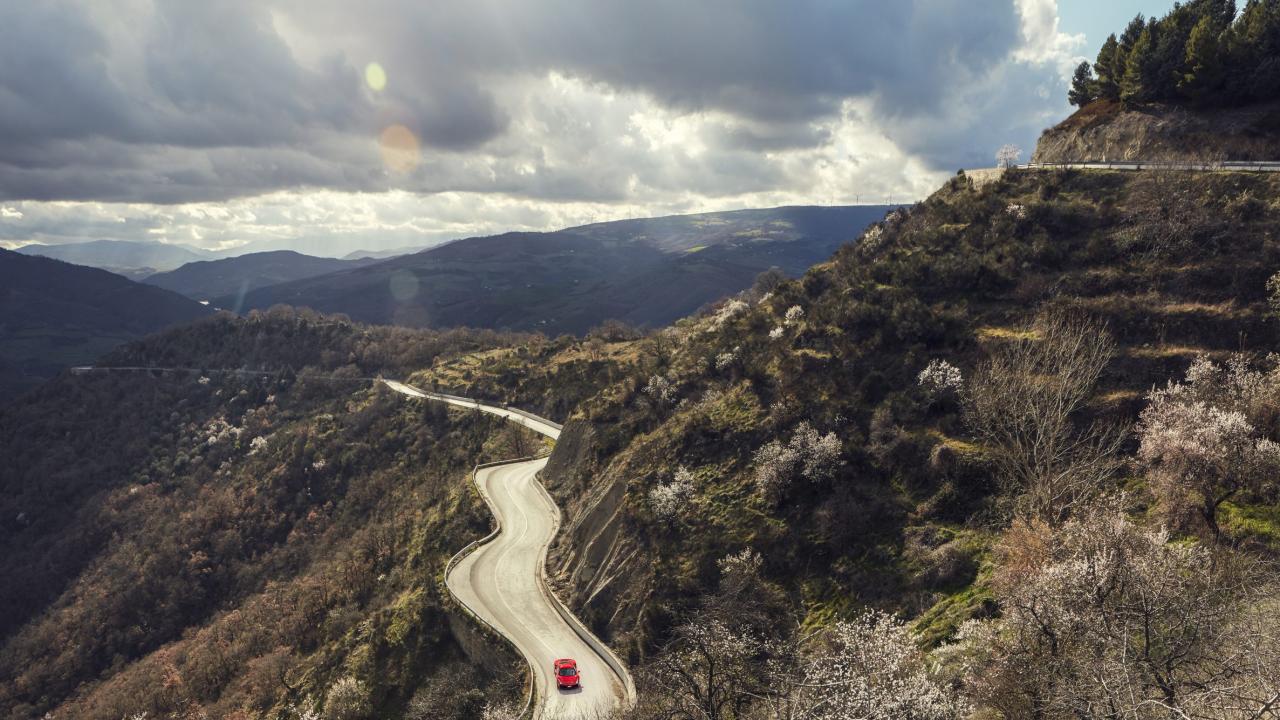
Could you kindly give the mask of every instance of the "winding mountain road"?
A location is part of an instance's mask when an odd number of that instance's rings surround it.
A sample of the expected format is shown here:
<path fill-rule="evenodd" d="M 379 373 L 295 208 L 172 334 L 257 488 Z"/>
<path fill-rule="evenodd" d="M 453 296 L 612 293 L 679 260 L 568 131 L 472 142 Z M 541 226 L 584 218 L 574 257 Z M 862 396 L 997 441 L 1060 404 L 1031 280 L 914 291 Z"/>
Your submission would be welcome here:
<path fill-rule="evenodd" d="M 533 717 L 551 719 L 596 720 L 634 699 L 634 684 L 618 659 L 575 618 L 547 589 L 544 573 L 547 550 L 559 526 L 560 512 L 535 476 L 547 463 L 546 457 L 481 467 L 475 472 L 475 483 L 496 517 L 500 532 L 452 565 L 446 575 L 446 586 L 461 604 L 509 639 L 533 668 L 535 687 Z M 383 380 L 390 389 L 411 397 L 440 401 L 498 415 L 552 438 L 559 437 L 560 425 L 514 409 L 488 405 L 467 398 L 426 392 L 397 381 Z M 581 689 L 559 691 L 552 669 L 552 660 L 565 657 L 577 659 L 582 677 Z"/>

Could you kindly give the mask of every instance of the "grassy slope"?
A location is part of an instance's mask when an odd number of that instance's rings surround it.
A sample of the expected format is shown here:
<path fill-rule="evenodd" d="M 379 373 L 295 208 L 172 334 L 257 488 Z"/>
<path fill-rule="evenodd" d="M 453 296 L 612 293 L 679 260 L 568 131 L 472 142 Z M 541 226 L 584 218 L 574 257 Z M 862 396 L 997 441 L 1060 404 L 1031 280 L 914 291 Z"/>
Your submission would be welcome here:
<path fill-rule="evenodd" d="M 1280 179 L 1260 174 L 1011 173 L 977 191 L 959 177 L 929 199 L 718 327 L 711 318 L 682 321 L 672 333 L 606 347 L 594 361 L 584 347 L 547 347 L 530 360 L 500 353 L 437 367 L 421 377 L 451 387 L 533 404 L 562 375 L 565 388 L 608 384 L 578 406 L 552 461 L 552 491 L 566 508 L 566 531 L 551 559 L 559 582 L 592 624 L 634 659 L 643 658 L 677 618 L 716 582 L 715 560 L 748 544 L 765 555 L 766 573 L 790 591 L 800 615 L 812 622 L 874 604 L 916 616 L 927 640 L 941 639 L 964 617 L 993 611 L 982 585 L 985 552 L 1002 515 L 980 449 L 969 441 L 955 405 L 928 406 L 916 388 L 915 376 L 930 359 L 941 356 L 970 372 L 987 348 L 1010 337 L 1046 303 L 1075 307 L 1107 321 L 1122 349 L 1103 379 L 1090 411 L 1132 420 L 1146 391 L 1183 371 L 1196 353 L 1267 352 L 1276 344 L 1263 286 L 1280 264 L 1280 243 L 1275 236 Z M 846 463 L 837 479 L 823 485 L 800 484 L 775 508 L 753 486 L 752 453 L 771 439 L 786 441 L 801 419 L 840 436 Z M 681 464 L 693 471 L 698 491 L 676 522 L 655 518 L 646 497 Z M 1264 539 L 1275 535 L 1274 509 L 1253 506 L 1233 514 L 1232 533 Z M 642 389 L 654 374 L 672 380 L 682 402 L 657 405 Z M 804 318 L 769 338 L 793 305 L 804 309 Z M 738 362 L 717 370 L 714 358 L 737 347 Z"/>

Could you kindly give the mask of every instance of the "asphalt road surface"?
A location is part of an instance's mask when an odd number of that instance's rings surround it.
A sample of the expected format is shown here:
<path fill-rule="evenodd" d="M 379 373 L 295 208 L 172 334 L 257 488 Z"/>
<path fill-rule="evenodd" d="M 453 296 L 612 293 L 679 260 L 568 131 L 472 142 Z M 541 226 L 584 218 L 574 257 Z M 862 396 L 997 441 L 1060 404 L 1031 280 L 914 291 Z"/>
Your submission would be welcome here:
<path fill-rule="evenodd" d="M 551 720 L 569 719 L 594 720 L 619 707 L 627 698 L 627 686 L 606 660 L 558 611 L 544 581 L 545 553 L 559 526 L 559 511 L 535 477 L 548 461 L 544 458 L 479 469 L 474 480 L 497 518 L 501 533 L 460 560 L 446 577 L 448 589 L 464 606 L 509 638 L 534 669 L 537 703 L 534 716 Z M 560 434 L 558 425 L 500 407 L 485 405 L 465 398 L 425 392 L 399 382 L 383 380 L 391 389 L 412 397 L 432 399 L 505 417 L 555 439 Z M 577 660 L 582 680 L 580 689 L 559 690 L 552 667 L 554 659 L 569 657 Z"/>
<path fill-rule="evenodd" d="M 442 401 L 456 406 L 473 409 L 507 418 L 512 421 L 525 426 L 534 431 L 554 439 L 559 438 L 560 428 L 553 424 L 544 420 L 528 416 L 506 408 L 483 404 L 475 400 L 426 391 L 392 380 L 383 379 L 384 383 L 393 390 L 412 397 Z"/>
<path fill-rule="evenodd" d="M 445 579 L 450 591 L 467 607 L 506 635 L 534 667 L 541 718 L 597 718 L 616 708 L 624 696 L 623 685 L 602 657 L 576 633 L 556 611 L 542 581 L 546 550 L 558 526 L 558 511 L 537 484 L 536 473 L 546 464 L 546 458 L 482 469 L 476 473 L 476 481 L 497 515 L 503 531 L 491 542 L 462 559 Z M 568 657 L 577 660 L 582 680 L 580 689 L 558 690 L 552 667 L 554 659 Z"/>

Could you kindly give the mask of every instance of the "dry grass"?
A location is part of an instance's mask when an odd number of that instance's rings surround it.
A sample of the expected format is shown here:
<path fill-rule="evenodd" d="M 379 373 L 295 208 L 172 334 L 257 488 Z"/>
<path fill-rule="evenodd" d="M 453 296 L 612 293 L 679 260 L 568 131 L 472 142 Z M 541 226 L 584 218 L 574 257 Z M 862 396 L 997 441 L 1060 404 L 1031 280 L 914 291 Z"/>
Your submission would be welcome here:
<path fill-rule="evenodd" d="M 1203 347 L 1183 345 L 1173 345 L 1151 345 L 1133 346 L 1125 348 L 1124 352 L 1131 357 L 1145 359 L 1165 359 L 1179 357 L 1193 357 L 1201 355 L 1214 355 L 1214 351 Z"/>
<path fill-rule="evenodd" d="M 1041 339 L 1038 333 L 1023 327 L 982 326 L 975 331 L 979 341 L 1002 341 L 1025 340 L 1037 340 Z"/>

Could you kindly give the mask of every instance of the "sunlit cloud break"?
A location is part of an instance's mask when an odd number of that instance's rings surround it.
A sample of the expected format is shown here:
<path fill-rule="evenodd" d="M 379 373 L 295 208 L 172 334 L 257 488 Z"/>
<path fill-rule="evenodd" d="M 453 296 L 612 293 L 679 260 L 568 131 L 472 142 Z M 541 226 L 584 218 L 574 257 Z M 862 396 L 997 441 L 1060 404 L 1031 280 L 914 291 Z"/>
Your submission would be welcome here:
<path fill-rule="evenodd" d="M 0 106 L 0 243 L 59 242 L 92 239 L 152 239 L 214 248 L 279 246 L 329 253 L 419 245 L 504 230 L 543 230 L 604 219 L 770 205 L 902 202 L 922 198 L 957 168 L 989 165 L 995 148 L 1007 141 L 1029 146 L 1048 119 L 1063 114 L 1064 76 L 1080 41 L 1059 31 L 1053 0 L 986 0 L 978 13 L 971 2 L 848 2 L 835 7 L 817 3 L 712 2 L 698 9 L 554 0 L 512 6 L 485 1 L 439 7 L 384 0 L 361 6 L 280 1 L 265 3 L 174 4 L 100 3 L 37 5 L 0 30 L 0 85 L 13 100 Z M 615 27 L 608 42 L 573 28 Z M 716 23 L 733 20 L 737 33 L 715 33 Z"/>

